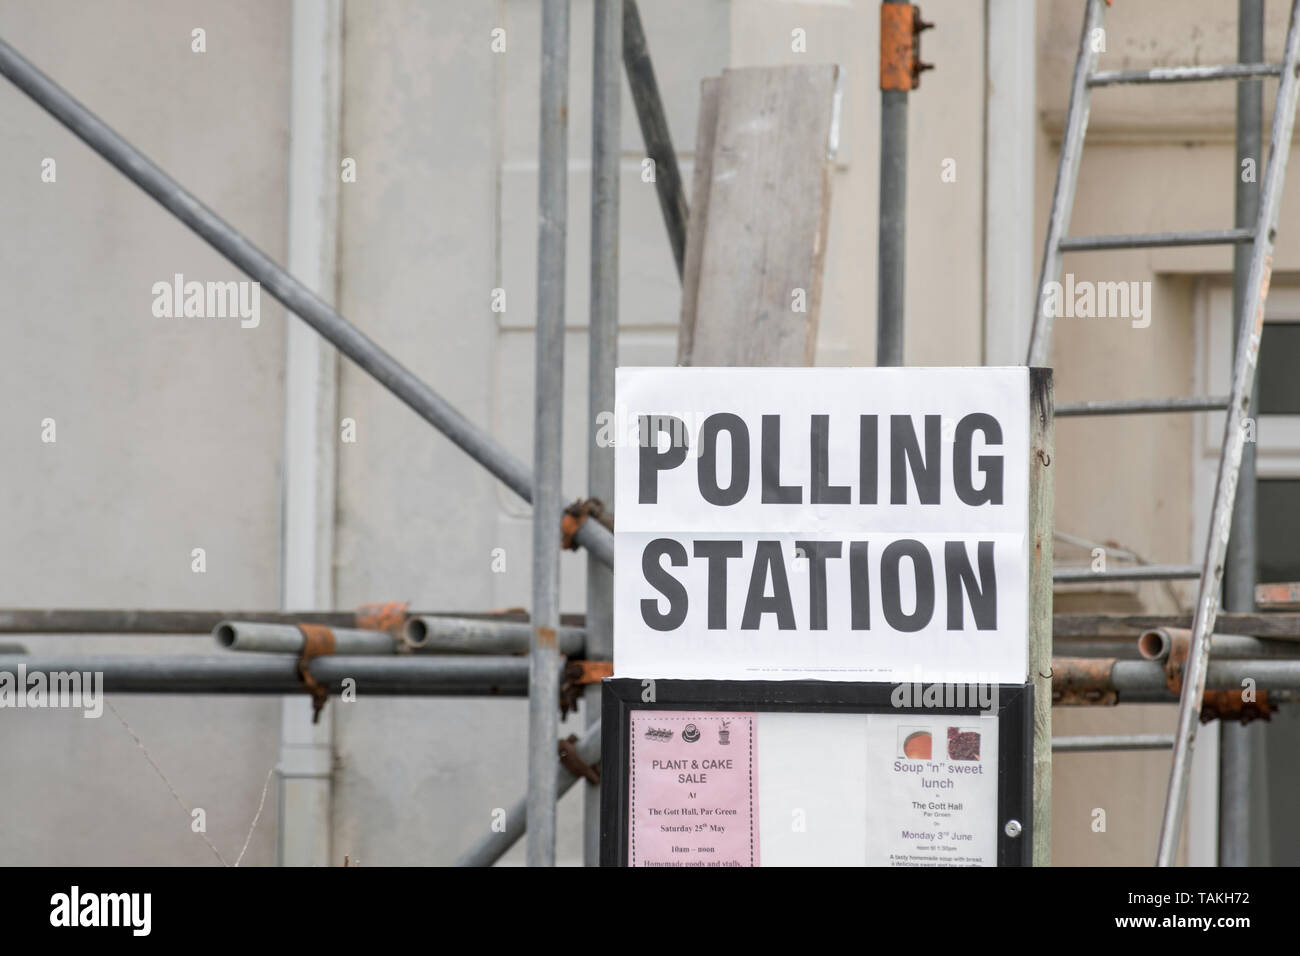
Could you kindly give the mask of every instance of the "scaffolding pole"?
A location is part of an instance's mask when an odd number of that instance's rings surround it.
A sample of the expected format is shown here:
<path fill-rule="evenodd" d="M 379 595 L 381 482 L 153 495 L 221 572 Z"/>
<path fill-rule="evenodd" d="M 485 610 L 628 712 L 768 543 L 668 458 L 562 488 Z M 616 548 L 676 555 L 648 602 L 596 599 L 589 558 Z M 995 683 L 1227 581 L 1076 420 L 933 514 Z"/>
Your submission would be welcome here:
<path fill-rule="evenodd" d="M 876 366 L 900 366 L 904 364 L 903 335 L 904 331 L 907 137 L 909 91 L 898 88 L 886 88 L 882 68 L 878 245 L 877 280 L 878 294 Z M 886 10 L 881 10 L 881 57 L 886 57 Z M 904 4 L 904 0 L 884 0 L 884 5 Z"/>
<path fill-rule="evenodd" d="M 537 305 L 535 361 L 534 468 L 535 485 L 532 542 L 532 626 L 528 749 L 528 815 L 527 862 L 529 866 L 554 866 L 555 858 L 556 783 L 554 769 L 558 724 L 558 699 L 561 661 L 556 639 L 559 626 L 559 530 L 545 516 L 561 513 L 563 503 L 561 490 L 565 305 L 565 251 L 567 220 L 569 30 L 569 0 L 543 0 L 539 145 Z"/>
<path fill-rule="evenodd" d="M 413 653 L 458 654 L 525 654 L 530 652 L 532 629 L 530 624 L 432 616 L 414 616 L 405 624 L 404 637 Z M 566 657 L 582 657 L 587 637 L 581 628 L 561 626 L 556 633 L 559 652 Z"/>
<path fill-rule="evenodd" d="M 1094 703 L 1090 700 L 1069 699 L 1067 692 L 1084 690 L 1118 694 L 1107 703 L 1160 703 L 1177 701 L 1180 697 L 1170 690 L 1165 664 L 1159 661 L 1119 659 L 1052 657 L 1052 693 L 1058 704 Z M 1240 691 L 1243 679 L 1253 680 L 1257 688 L 1289 698 L 1300 691 L 1300 659 L 1290 658 L 1268 659 L 1226 658 L 1212 661 L 1203 676 L 1202 697 L 1205 689 Z M 1185 685 L 1189 668 L 1185 665 L 1180 670 Z M 1066 699 L 1059 699 L 1064 691 Z"/>
<path fill-rule="evenodd" d="M 1266 822 L 1251 820 L 1252 795 L 1261 783 L 1259 776 L 1266 766 L 1252 751 L 1262 728 L 1238 723 L 1225 722 L 1220 725 L 1218 791 L 1218 860 L 1220 866 L 1245 866 L 1251 863 L 1251 827 Z M 1224 576 L 1223 598 L 1226 611 L 1250 613 L 1255 611 L 1254 594 L 1257 572 L 1256 539 L 1256 488 L 1255 443 L 1244 443 Z M 1241 174 L 1243 160 L 1249 159 L 1259 169 L 1261 164 L 1263 92 L 1262 79 L 1252 79 L 1236 84 L 1236 159 L 1233 170 L 1235 186 L 1235 227 L 1244 228 L 1253 225 L 1259 209 L 1259 174 L 1247 180 Z M 1238 61 L 1246 65 L 1263 60 L 1264 0 L 1238 0 Z M 1234 248 L 1233 316 L 1239 318 L 1245 305 L 1251 262 L 1251 247 L 1240 244 Z M 1257 416 L 1259 388 L 1257 380 L 1252 396 L 1249 416 Z M 1218 648 L 1212 644 L 1210 653 L 1217 656 Z"/>
<path fill-rule="evenodd" d="M 683 277 L 689 211 L 677 158 L 657 84 L 643 26 L 635 0 L 623 0 L 622 15 L 623 58 L 630 91 L 642 133 L 647 157 L 653 162 L 656 191 L 679 279 Z"/>
<path fill-rule="evenodd" d="M 521 798 L 510 807 L 506 814 L 503 831 L 488 833 L 458 859 L 456 865 L 466 867 L 487 867 L 499 860 L 519 839 L 527 829 L 527 798 Z M 588 727 L 574 746 L 578 758 L 590 766 L 598 761 L 600 754 L 600 720 Z M 563 795 L 578 781 L 578 777 L 556 760 L 554 767 L 554 776 L 557 795 Z"/>
<path fill-rule="evenodd" d="M 361 627 L 360 614 L 350 611 L 161 610 L 146 609 L 16 609 L 0 610 L 0 633 L 93 635 L 98 634 L 209 634 L 222 622 L 229 619 L 272 624 L 313 624 L 331 627 Z"/>
<path fill-rule="evenodd" d="M 418 645 L 425 636 L 431 641 L 443 637 L 485 641 L 524 633 L 526 646 L 515 650 L 527 651 L 528 615 L 523 609 L 485 612 L 464 611 L 448 612 L 398 610 L 396 605 L 364 605 L 354 611 L 92 609 L 0 609 L 0 633 L 29 634 L 123 635 L 150 634 L 168 635 L 209 634 L 221 623 L 228 620 L 287 625 L 313 624 L 329 627 L 387 631 L 406 628 L 408 638 Z M 580 615 L 569 615 L 570 622 L 580 620 Z M 566 629 L 581 632 L 580 627 Z M 455 650 L 469 650 L 464 645 Z"/>
<path fill-rule="evenodd" d="M 588 435 L 588 494 L 611 507 L 614 493 L 614 448 L 601 446 L 598 415 L 613 411 L 618 332 L 621 115 L 621 58 L 624 29 L 624 5 L 622 0 L 596 0 L 594 14 L 589 348 Z M 587 556 L 586 627 L 588 660 L 612 659 L 613 579 L 611 570 Z M 600 814 L 600 788 L 596 784 L 583 787 L 583 856 L 585 866 L 599 866 Z M 601 685 L 593 682 L 584 691 L 585 722 L 589 733 L 600 724 Z M 594 756 L 599 757 L 599 738 L 597 734 Z"/>
<path fill-rule="evenodd" d="M 66 686 L 67 675 L 87 675 L 101 675 L 103 692 L 142 694 L 306 694 L 298 672 L 299 656 L 294 654 L 232 654 L 148 656 L 144 655 L 0 656 L 0 674 L 13 674 L 21 697 L 30 686 L 33 675 L 44 675 L 47 688 Z M 355 682 L 352 686 L 358 696 L 527 696 L 529 662 L 523 657 L 464 657 L 324 656 L 310 660 L 310 674 L 332 694 L 342 693 L 345 679 Z"/>
<path fill-rule="evenodd" d="M 1055 408 L 1056 418 L 1071 417 L 1174 413 L 1224 410 L 1228 403 L 1228 396 L 1192 396 L 1163 399 L 1135 399 L 1092 401 L 1068 403 L 1058 403 Z M 1238 254 L 1245 248 L 1240 246 L 1235 250 Z"/>
<path fill-rule="evenodd" d="M 1251 636 L 1215 633 L 1211 639 L 1211 656 L 1216 659 L 1300 659 L 1300 644 L 1294 641 L 1262 639 Z M 1175 646 L 1187 646 L 1190 641 L 1190 631 L 1186 629 L 1170 628 L 1158 628 L 1144 632 L 1137 641 L 1137 649 L 1141 659 L 1162 661 L 1167 660 Z"/>
<path fill-rule="evenodd" d="M 529 624 L 480 621 L 457 618 L 420 617 L 409 621 L 401 637 L 386 631 L 330 628 L 334 643 L 333 653 L 343 655 L 386 655 L 404 653 L 423 655 L 506 655 L 529 653 L 532 630 Z M 251 622 L 229 621 L 218 625 L 212 633 L 219 646 L 232 650 L 271 653 L 300 653 L 304 644 L 304 633 L 296 626 Z M 561 627 L 557 631 L 557 647 L 563 657 L 580 657 L 584 652 L 585 632 L 579 628 Z"/>
<path fill-rule="evenodd" d="M 1173 734 L 1134 734 L 1124 735 L 1069 736 L 1054 737 L 1052 741 L 1053 753 L 1110 752 L 1156 750 L 1169 750 L 1173 745 Z"/>
<path fill-rule="evenodd" d="M 0 73 L 155 200 L 338 349 L 526 501 L 533 501 L 533 478 L 526 465 L 509 453 L 495 438 L 472 422 L 303 284 L 202 203 L 111 128 L 8 45 L 0 39 Z M 588 521 L 577 531 L 576 540 L 611 567 L 613 562 L 613 535 L 599 523 Z M 562 510 L 556 509 L 549 520 L 558 524 Z"/>
<path fill-rule="evenodd" d="M 297 654 L 303 651 L 307 638 L 303 630 L 295 626 L 234 621 L 225 621 L 213 629 L 213 637 L 220 647 L 236 651 L 266 653 Z M 333 628 L 328 630 L 332 638 L 333 648 L 331 653 L 346 656 L 367 656 L 390 655 L 396 654 L 401 640 L 384 631 Z"/>

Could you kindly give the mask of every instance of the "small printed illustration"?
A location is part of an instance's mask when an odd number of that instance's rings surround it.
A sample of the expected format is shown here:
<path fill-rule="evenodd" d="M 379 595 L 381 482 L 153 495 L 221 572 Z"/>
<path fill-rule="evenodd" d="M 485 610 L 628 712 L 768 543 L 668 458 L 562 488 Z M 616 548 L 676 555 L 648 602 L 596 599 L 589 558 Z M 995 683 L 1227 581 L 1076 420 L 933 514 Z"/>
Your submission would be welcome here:
<path fill-rule="evenodd" d="M 701 736 L 699 729 L 694 723 L 689 723 L 682 729 L 682 740 L 688 743 L 693 743 L 698 741 Z"/>
<path fill-rule="evenodd" d="M 932 736 L 930 731 L 914 727 L 899 727 L 899 756 L 909 759 L 932 760 Z"/>
<path fill-rule="evenodd" d="M 670 741 L 674 735 L 674 730 L 663 728 L 648 727 L 644 736 L 646 739 L 654 741 L 665 742 Z"/>
<path fill-rule="evenodd" d="M 718 741 L 719 745 L 730 745 L 730 721 L 721 721 L 718 733 Z"/>
<path fill-rule="evenodd" d="M 980 732 L 969 728 L 949 727 L 947 733 L 948 756 L 950 760 L 976 761 L 980 759 Z"/>

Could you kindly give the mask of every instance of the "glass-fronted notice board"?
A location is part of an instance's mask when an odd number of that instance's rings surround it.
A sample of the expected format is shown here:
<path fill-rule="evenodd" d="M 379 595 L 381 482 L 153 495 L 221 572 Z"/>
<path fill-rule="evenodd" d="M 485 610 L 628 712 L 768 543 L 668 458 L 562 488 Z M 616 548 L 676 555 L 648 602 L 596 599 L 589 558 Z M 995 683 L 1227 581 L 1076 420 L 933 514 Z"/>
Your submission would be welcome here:
<path fill-rule="evenodd" d="M 609 679 L 604 682 L 602 725 L 602 864 L 620 866 L 779 866 L 783 865 L 956 866 L 1028 865 L 1031 851 L 1031 685 L 897 684 L 808 681 L 708 681 Z"/>

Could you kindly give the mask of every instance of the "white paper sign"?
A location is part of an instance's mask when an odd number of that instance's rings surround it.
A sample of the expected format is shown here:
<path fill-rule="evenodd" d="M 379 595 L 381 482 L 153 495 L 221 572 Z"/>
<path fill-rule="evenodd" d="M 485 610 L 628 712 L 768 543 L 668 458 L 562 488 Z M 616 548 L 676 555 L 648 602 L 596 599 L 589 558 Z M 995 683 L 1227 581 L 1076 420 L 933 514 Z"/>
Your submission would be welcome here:
<path fill-rule="evenodd" d="M 867 865 L 905 867 L 957 866 L 997 866 L 998 718 L 973 716 L 870 715 L 868 729 Z"/>
<path fill-rule="evenodd" d="M 1027 671 L 1028 369 L 1022 368 L 619 368 L 614 417 L 604 424 L 616 447 L 615 674 L 640 678 L 1023 682 Z"/>

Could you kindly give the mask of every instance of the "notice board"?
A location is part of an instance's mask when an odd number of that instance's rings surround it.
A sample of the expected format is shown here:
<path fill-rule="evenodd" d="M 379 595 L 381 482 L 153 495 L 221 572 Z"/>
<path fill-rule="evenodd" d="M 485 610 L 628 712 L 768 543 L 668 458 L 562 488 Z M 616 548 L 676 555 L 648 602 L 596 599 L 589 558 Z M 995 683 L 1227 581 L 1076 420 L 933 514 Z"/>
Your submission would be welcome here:
<path fill-rule="evenodd" d="M 602 719 L 602 865 L 673 867 L 805 865 L 910 867 L 1028 865 L 1031 849 L 1031 779 L 1027 762 L 1032 732 L 1032 686 L 1010 685 L 985 689 L 985 700 L 966 706 L 897 704 L 909 685 L 820 682 L 630 680 L 605 680 Z"/>
<path fill-rule="evenodd" d="M 1027 864 L 1032 852 L 1032 685 L 1028 683 L 1030 445 L 1030 370 L 1009 368 L 618 368 L 615 409 L 604 436 L 616 446 L 614 677 L 604 683 L 602 861 L 609 865 L 695 866 L 808 865 L 970 866 Z"/>

